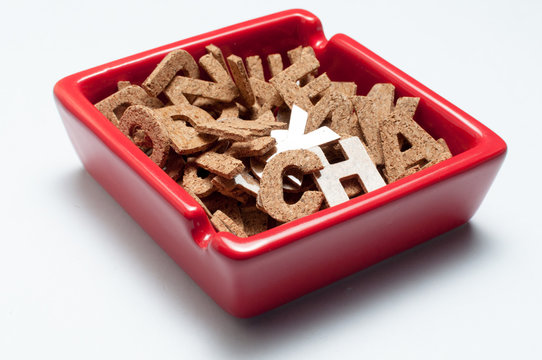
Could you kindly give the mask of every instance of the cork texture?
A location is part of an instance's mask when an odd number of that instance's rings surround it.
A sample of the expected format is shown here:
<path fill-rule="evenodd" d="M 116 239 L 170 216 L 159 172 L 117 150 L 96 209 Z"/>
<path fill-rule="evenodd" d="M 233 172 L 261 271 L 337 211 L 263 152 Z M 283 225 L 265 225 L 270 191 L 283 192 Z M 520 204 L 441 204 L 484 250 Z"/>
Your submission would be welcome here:
<path fill-rule="evenodd" d="M 384 164 L 380 132 L 380 124 L 381 122 L 375 114 L 375 108 L 374 101 L 365 96 L 354 96 L 352 100 L 355 112 L 361 132 L 360 137 L 367 148 L 372 160 L 378 165 Z"/>
<path fill-rule="evenodd" d="M 275 88 L 274 86 L 264 81 L 257 78 L 251 77 L 249 80 L 256 100 L 259 106 L 259 111 L 256 116 L 260 116 L 264 112 L 270 110 L 274 107 L 281 106 L 284 102 L 281 96 Z"/>
<path fill-rule="evenodd" d="M 219 120 L 227 118 L 238 118 L 239 116 L 239 108 L 235 102 L 230 103 L 220 106 L 218 106 L 220 110 L 220 116 L 216 119 Z"/>
<path fill-rule="evenodd" d="M 259 181 L 254 178 L 249 172 L 246 167 L 241 173 L 235 176 L 233 180 L 236 188 L 256 198 L 260 190 L 260 185 Z"/>
<path fill-rule="evenodd" d="M 305 47 L 299 46 L 295 48 L 288 51 L 287 55 L 290 61 L 290 64 L 300 61 L 304 52 L 309 54 L 315 57 L 314 49 L 309 46 Z M 300 86 L 304 86 L 312 81 L 319 74 L 316 70 L 300 78 L 299 83 L 300 81 Z"/>
<path fill-rule="evenodd" d="M 382 123 L 389 115 L 393 109 L 393 106 L 395 94 L 395 88 L 392 84 L 386 83 L 379 83 L 381 84 L 376 84 L 372 87 L 367 96 L 373 103 L 375 108 L 373 110 L 375 116 L 379 123 Z"/>
<path fill-rule="evenodd" d="M 304 174 L 312 173 L 322 169 L 322 163 L 315 154 L 307 150 L 290 150 L 278 154 L 267 163 L 263 172 L 260 184 L 261 188 L 258 197 L 258 201 L 263 209 L 272 217 L 277 220 L 283 222 L 288 222 L 313 213 L 319 210 L 325 196 L 320 191 L 308 191 L 303 194 L 298 202 L 294 204 L 289 204 L 285 202 L 282 194 L 283 177 L 289 169 L 296 168 Z"/>
<path fill-rule="evenodd" d="M 234 221 L 228 216 L 220 210 L 217 210 L 213 215 L 211 219 L 211 223 L 213 224 L 218 231 L 224 231 L 229 232 L 239 237 L 247 237 L 243 227 L 238 224 Z"/>
<path fill-rule="evenodd" d="M 178 49 L 167 54 L 164 58 L 142 84 L 142 87 L 149 95 L 154 97 L 161 93 L 176 75 L 178 72 L 183 71 L 185 75 L 191 78 L 199 78 L 199 69 L 194 59 L 186 50 Z"/>
<path fill-rule="evenodd" d="M 140 87 L 135 85 L 131 85 L 125 87 L 101 101 L 95 104 L 95 107 L 108 119 L 117 127 L 119 126 L 119 120 L 125 110 L 132 105 L 143 105 L 152 108 L 158 108 L 163 106 L 163 104 L 159 99 L 151 97 Z"/>
<path fill-rule="evenodd" d="M 319 62 L 314 55 L 308 53 L 304 53 L 300 59 L 296 62 L 292 64 L 287 68 L 280 72 L 273 75 L 274 77 L 269 81 L 273 83 L 273 79 L 277 82 L 278 81 L 286 81 L 293 82 L 297 81 L 302 77 L 312 71 L 316 70 L 320 66 Z"/>
<path fill-rule="evenodd" d="M 216 122 L 224 124 L 232 128 L 236 129 L 249 131 L 251 135 L 258 136 L 265 136 L 269 135 L 271 131 L 271 127 L 265 123 L 251 120 L 244 120 L 237 118 L 226 118 Z"/>
<path fill-rule="evenodd" d="M 182 89 L 179 87 L 171 87 L 164 91 L 164 96 L 168 99 L 171 104 L 175 105 L 190 104 L 190 103 L 186 96 L 182 93 Z"/>
<path fill-rule="evenodd" d="M 202 200 L 206 205 L 213 213 L 218 210 L 220 210 L 230 217 L 234 221 L 238 224 L 242 225 L 242 219 L 239 206 L 239 202 L 231 198 L 227 197 L 217 192 Z"/>
<path fill-rule="evenodd" d="M 208 98 L 201 96 L 194 96 L 192 100 L 188 103 L 193 105 L 194 106 L 199 107 L 203 109 L 211 109 L 216 107 L 220 107 L 225 104 L 224 102 L 209 98 Z"/>
<path fill-rule="evenodd" d="M 188 121 L 195 130 L 201 134 L 212 135 L 234 140 L 241 141 L 249 140 L 253 135 L 250 131 L 233 127 L 222 122 L 217 121 L 206 111 L 198 107 L 191 105 L 183 104 L 181 105 L 176 105 L 175 110 L 178 112 L 177 117 L 184 120 Z"/>
<path fill-rule="evenodd" d="M 276 81 L 272 84 L 276 87 L 275 88 L 282 98 L 287 106 L 291 108 L 294 104 L 300 107 L 306 111 L 310 111 L 313 106 L 310 100 L 299 86 L 295 82 L 285 81 Z"/>
<path fill-rule="evenodd" d="M 195 163 L 199 166 L 207 170 L 212 173 L 223 177 L 228 179 L 232 179 L 236 175 L 240 173 L 244 168 L 244 164 L 239 160 L 227 155 L 214 152 L 208 151 L 199 156 L 196 160 Z"/>
<path fill-rule="evenodd" d="M 245 59 L 247 71 L 250 78 L 254 78 L 263 81 L 265 81 L 264 71 L 262 62 L 260 56 L 256 55 L 252 56 L 250 56 Z"/>
<path fill-rule="evenodd" d="M 187 125 L 185 120 L 183 120 L 184 114 L 183 109 L 186 109 L 175 105 L 153 110 L 159 114 L 163 123 L 167 129 L 172 148 L 179 154 L 191 154 L 206 150 L 215 143 L 217 137 L 210 135 L 200 134 L 197 130 L 192 127 Z"/>
<path fill-rule="evenodd" d="M 357 87 L 356 83 L 352 82 L 334 82 L 336 81 L 332 82 L 331 83 L 330 87 L 326 90 L 329 92 L 339 92 L 347 96 L 355 96 L 357 91 Z"/>
<path fill-rule="evenodd" d="M 185 95 L 187 94 L 192 95 L 196 95 L 224 102 L 230 102 L 239 95 L 237 88 L 230 85 L 219 83 L 210 82 L 208 81 L 177 76 L 171 82 L 166 88 L 164 92 L 169 99 L 171 100 L 177 98 L 179 93 Z"/>
<path fill-rule="evenodd" d="M 295 48 L 288 51 L 287 50 L 287 55 L 290 62 L 290 64 L 292 64 L 299 60 L 301 57 L 303 47 L 301 46 L 299 46 Z"/>
<path fill-rule="evenodd" d="M 230 55 L 227 59 L 231 72 L 233 79 L 239 90 L 240 96 L 243 101 L 244 105 L 250 106 L 254 105 L 255 101 L 255 97 L 250 83 L 247 71 L 243 63 L 243 59 L 235 55 Z"/>
<path fill-rule="evenodd" d="M 175 182 L 182 177 L 185 164 L 183 157 L 179 156 L 174 152 L 170 151 L 165 165 L 164 170 L 170 178 L 171 177 Z"/>
<path fill-rule="evenodd" d="M 245 141 L 249 140 L 253 137 L 253 133 L 249 130 L 236 128 L 231 126 L 227 124 L 222 121 L 217 121 L 210 123 L 202 123 L 193 125 L 197 131 L 204 134 L 215 135 L 225 139 L 229 139 L 237 141 Z"/>
<path fill-rule="evenodd" d="M 272 137 L 268 136 L 260 137 L 248 141 L 238 142 L 233 143 L 230 148 L 226 152 L 226 154 L 239 158 L 248 157 L 259 156 L 263 156 L 273 148 L 276 144 L 276 140 Z"/>
<path fill-rule="evenodd" d="M 441 146 L 442 147 L 444 152 L 446 153 L 450 153 L 451 155 L 451 152 L 445 140 L 446 139 L 440 138 L 436 140 Z"/>
<path fill-rule="evenodd" d="M 208 54 L 211 54 L 220 64 L 227 72 L 227 66 L 222 52 L 221 49 L 213 44 L 211 44 L 205 47 L 205 48 Z"/>
<path fill-rule="evenodd" d="M 226 196 L 236 200 L 244 204 L 248 202 L 249 198 L 249 194 L 238 187 L 237 187 L 234 179 L 227 179 L 223 177 L 217 176 L 213 178 L 213 184 L 220 193 Z"/>
<path fill-rule="evenodd" d="M 96 108 L 168 175 L 189 193 L 203 209 L 217 231 L 226 231 L 240 237 L 252 236 L 274 227 L 359 196 L 452 157 L 445 139 L 435 139 L 413 120 L 420 99 L 401 96 L 395 104 L 395 87 L 391 84 L 374 84 L 365 97 L 357 94 L 357 83 L 348 81 L 334 81 L 325 73 L 318 74 L 320 65 L 312 46 L 298 46 L 288 51 L 284 63 L 281 55 L 262 52 L 243 58 L 233 54 L 226 57 L 216 44 L 207 44 L 204 55 L 195 60 L 186 50 L 175 50 L 166 55 L 139 87 L 126 80 L 117 81 L 117 92 L 95 104 Z"/>
<path fill-rule="evenodd" d="M 383 121 L 380 127 L 386 175 L 389 182 L 393 182 L 413 173 L 419 169 L 423 169 L 447 159 L 452 156 L 448 149 L 443 147 L 438 141 L 434 139 L 420 126 L 415 122 L 412 116 L 419 100 L 418 98 L 399 98 L 392 114 Z M 409 144 L 405 148 L 405 139 Z"/>
<path fill-rule="evenodd" d="M 216 189 L 212 181 L 215 175 L 211 174 L 203 178 L 198 175 L 198 169 L 197 165 L 192 162 L 186 165 L 182 180 L 182 185 L 185 189 L 189 190 L 199 198 L 204 198 L 212 194 Z"/>
<path fill-rule="evenodd" d="M 189 77 L 179 76 L 175 76 L 169 83 L 163 92 L 173 103 L 173 99 L 180 103 L 178 99 L 178 94 L 189 95 L 195 95 L 224 102 L 230 102 L 239 95 L 239 91 L 227 71 L 212 54 L 208 54 L 201 57 L 199 60 L 200 65 L 214 82 L 197 79 Z"/>
<path fill-rule="evenodd" d="M 238 208 L 238 202 L 235 200 L 225 196 L 218 192 L 214 192 L 209 196 L 201 199 L 201 200 L 210 212 L 213 213 L 217 210 L 221 209 L 224 212 L 228 213 L 226 209 L 233 208 Z"/>
<path fill-rule="evenodd" d="M 278 74 L 283 71 L 283 63 L 282 58 L 280 54 L 270 54 L 267 58 L 267 60 L 270 72 L 272 77 L 276 76 Z"/>
<path fill-rule="evenodd" d="M 342 180 L 342 184 L 345 192 L 349 199 L 360 195 L 364 193 L 365 192 L 359 181 L 357 177 L 353 177 L 351 178 Z"/>
<path fill-rule="evenodd" d="M 319 67 L 319 62 L 314 56 L 308 53 L 303 53 L 301 58 L 283 71 L 273 77 L 270 82 L 275 88 L 281 96 L 288 107 L 292 107 L 294 103 L 298 106 L 307 111 L 309 111 L 312 107 L 312 103 L 304 91 L 303 92 L 296 82 L 301 78 Z"/>
<path fill-rule="evenodd" d="M 329 89 L 333 84 L 325 73 L 312 80 L 302 87 L 304 95 L 311 99 L 323 93 Z"/>
<path fill-rule="evenodd" d="M 233 80 L 228 72 L 212 54 L 208 54 L 203 56 L 199 60 L 200 65 L 214 82 L 219 83 L 232 88 L 235 88 L 235 84 Z"/>
<path fill-rule="evenodd" d="M 277 121 L 277 120 L 273 114 L 270 110 L 269 110 L 262 113 L 261 114 L 256 120 L 258 122 L 264 124 L 269 127 L 273 130 L 285 129 L 289 126 L 288 125 L 287 123 Z"/>
<path fill-rule="evenodd" d="M 243 220 L 244 228 L 246 235 L 249 236 L 255 235 L 264 231 L 267 230 L 269 216 L 265 213 L 261 211 L 254 206 L 241 208 L 241 215 Z"/>
<path fill-rule="evenodd" d="M 353 102 L 363 136 L 364 142 L 367 146 L 372 159 L 378 165 L 384 165 L 384 160 L 382 146 L 382 141 L 380 135 L 380 126 L 385 119 L 390 115 L 394 107 L 395 87 L 391 84 L 375 84 L 368 93 L 366 97 L 354 97 Z"/>
<path fill-rule="evenodd" d="M 139 105 L 133 105 L 126 110 L 119 121 L 119 128 L 130 140 L 132 133 L 135 128 L 140 128 L 149 137 L 152 142 L 153 149 L 150 158 L 153 161 L 160 167 L 164 167 L 169 153 L 170 145 L 168 133 L 166 128 L 152 109 Z"/>
<path fill-rule="evenodd" d="M 352 103 L 347 95 L 337 92 L 330 92 L 319 101 L 309 113 L 307 124 L 305 130 L 307 132 L 313 131 L 320 127 L 329 116 L 331 116 L 331 122 L 329 126 L 331 129 L 342 136 L 348 135 L 353 136 L 359 136 L 359 126 L 356 118 L 352 117 L 353 107 Z"/>
<path fill-rule="evenodd" d="M 223 213 L 227 217 L 232 221 L 235 226 L 242 229 L 244 228 L 242 215 L 237 201 L 217 193 L 215 193 L 210 197 L 203 200 L 208 208 L 213 214 L 219 211 Z M 229 229 L 226 231 L 231 232 Z"/>
<path fill-rule="evenodd" d="M 119 91 L 131 85 L 130 81 L 118 81 L 117 84 L 117 88 Z"/>

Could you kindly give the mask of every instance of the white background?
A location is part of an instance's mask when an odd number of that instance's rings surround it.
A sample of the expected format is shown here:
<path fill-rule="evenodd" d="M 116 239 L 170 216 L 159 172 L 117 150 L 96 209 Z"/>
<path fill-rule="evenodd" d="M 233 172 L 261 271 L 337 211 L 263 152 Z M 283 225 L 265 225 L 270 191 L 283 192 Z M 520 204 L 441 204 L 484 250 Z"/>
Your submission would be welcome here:
<path fill-rule="evenodd" d="M 72 1 L 4 4 L 1 11 L 0 142 L 2 149 L 0 191 L 0 359 L 105 359 L 112 358 L 269 359 L 390 358 L 413 359 L 542 359 L 542 242 L 541 179 L 542 93 L 542 7 L 540 1 L 456 1 L 439 4 L 432 1 L 358 1 L 346 4 L 335 1 L 270 1 L 260 5 L 255 1 L 133 1 L 122 3 L 94 0 L 76 4 Z M 478 119 L 504 138 L 510 147 L 507 159 L 484 203 L 469 224 L 417 248 L 263 316 L 247 320 L 235 319 L 216 306 L 83 169 L 72 148 L 53 103 L 52 89 L 55 82 L 66 75 L 128 55 L 245 20 L 293 7 L 307 8 L 321 18 L 327 37 L 339 32 L 346 33 Z"/>

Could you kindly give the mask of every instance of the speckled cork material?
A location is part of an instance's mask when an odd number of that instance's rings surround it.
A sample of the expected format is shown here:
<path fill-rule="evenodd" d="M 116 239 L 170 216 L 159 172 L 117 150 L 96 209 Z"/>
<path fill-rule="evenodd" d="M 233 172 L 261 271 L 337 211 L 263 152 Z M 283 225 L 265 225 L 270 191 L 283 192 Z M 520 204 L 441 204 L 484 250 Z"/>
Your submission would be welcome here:
<path fill-rule="evenodd" d="M 267 60 L 271 75 L 273 77 L 277 75 L 281 72 L 283 71 L 283 63 L 282 58 L 280 54 L 270 54 L 267 58 Z"/>
<path fill-rule="evenodd" d="M 247 141 L 233 143 L 230 148 L 226 152 L 226 154 L 239 158 L 246 157 L 263 156 L 273 148 L 276 144 L 276 140 L 272 137 L 268 136 L 264 136 Z"/>
<path fill-rule="evenodd" d="M 301 88 L 303 95 L 307 97 L 311 100 L 321 94 L 325 94 L 333 84 L 330 80 L 328 76 L 324 73 L 316 78 L 311 79 L 311 81 Z"/>
<path fill-rule="evenodd" d="M 281 96 L 274 86 L 268 83 L 263 80 L 253 77 L 252 76 L 249 80 L 256 99 L 260 107 L 260 109 L 257 115 L 261 115 L 263 112 L 268 111 L 275 107 L 281 106 L 285 102 Z"/>
<path fill-rule="evenodd" d="M 194 78 L 199 78 L 199 69 L 194 59 L 187 51 L 180 49 L 171 52 L 162 60 L 149 76 L 142 84 L 142 88 L 151 96 L 156 96 L 161 93 L 179 71 L 183 71 L 187 77 Z"/>
<path fill-rule="evenodd" d="M 240 113 L 238 104 L 234 102 L 226 104 L 225 104 L 221 106 L 219 105 L 215 105 L 216 108 L 220 110 L 220 116 L 216 119 L 218 120 L 230 118 L 238 118 Z"/>
<path fill-rule="evenodd" d="M 228 126 L 232 128 L 241 130 L 245 130 L 249 132 L 251 136 L 265 136 L 269 135 L 271 131 L 271 127 L 263 122 L 259 122 L 250 120 L 244 120 L 237 118 L 225 118 L 218 121 L 217 122 Z"/>
<path fill-rule="evenodd" d="M 213 44 L 211 44 L 205 47 L 205 48 L 208 54 L 210 54 L 221 64 L 223 68 L 227 71 L 227 66 L 222 52 L 221 49 Z"/>
<path fill-rule="evenodd" d="M 267 161 L 277 154 L 288 150 L 303 149 L 307 149 L 316 146 L 324 145 L 337 140 L 341 137 L 329 128 L 324 126 L 308 133 L 305 133 L 308 114 L 298 106 L 294 105 L 291 112 L 287 130 L 274 130 L 270 135 L 276 139 L 276 150 L 261 159 L 251 158 L 251 169 L 255 176 L 260 178 L 266 161 Z M 288 175 L 288 180 L 297 186 L 301 185 L 301 180 L 294 175 Z"/>
<path fill-rule="evenodd" d="M 130 81 L 118 81 L 117 84 L 117 88 L 119 91 L 131 85 Z"/>
<path fill-rule="evenodd" d="M 170 147 L 169 136 L 166 128 L 159 118 L 153 110 L 144 106 L 138 105 L 133 105 L 126 110 L 119 121 L 119 128 L 124 134 L 130 138 L 134 129 L 137 127 L 142 129 L 150 139 L 152 141 L 153 149 L 150 159 L 154 161 L 158 166 L 163 167 L 166 162 Z"/>
<path fill-rule="evenodd" d="M 252 136 L 252 132 L 248 130 L 238 128 L 223 122 L 216 121 L 211 115 L 201 108 L 191 105 L 184 104 L 182 105 L 177 105 L 176 108 L 179 118 L 187 120 L 195 130 L 201 134 L 213 135 L 240 141 L 249 140 Z"/>
<path fill-rule="evenodd" d="M 303 51 L 304 50 L 313 56 L 315 56 L 314 50 L 310 47 L 305 47 L 299 46 L 296 48 L 292 49 L 287 52 L 287 55 L 289 59 L 291 64 L 292 64 L 301 60 Z M 317 69 L 312 72 L 300 78 L 300 85 L 303 86 L 311 82 L 317 75 Z"/>
<path fill-rule="evenodd" d="M 249 171 L 245 168 L 242 172 L 234 177 L 233 180 L 236 188 L 256 198 L 260 190 L 260 186 L 259 181 L 252 176 Z"/>
<path fill-rule="evenodd" d="M 260 57 L 256 55 L 252 56 L 250 56 L 246 58 L 246 67 L 248 74 L 250 78 L 254 78 L 263 81 L 265 81 L 263 65 Z"/>
<path fill-rule="evenodd" d="M 244 232 L 244 223 L 242 215 L 239 207 L 236 202 L 229 198 L 220 197 L 216 197 L 213 201 L 214 203 L 208 203 L 207 207 L 211 211 L 213 211 L 213 215 L 210 217 L 211 223 L 213 218 L 223 223 L 218 226 L 225 226 L 227 230 L 218 230 L 221 231 L 236 232 L 238 236 L 245 237 L 247 236 Z M 216 218 L 215 215 L 219 215 Z"/>
<path fill-rule="evenodd" d="M 243 59 L 235 55 L 230 55 L 227 59 L 233 79 L 239 90 L 240 96 L 244 104 L 250 107 L 255 104 L 255 99 L 254 95 L 249 79 L 247 71 L 243 63 Z"/>
<path fill-rule="evenodd" d="M 212 224 L 220 231 L 227 231 L 232 233 L 240 237 L 247 237 L 243 227 L 238 224 L 220 210 L 217 210 L 213 215 L 211 219 Z"/>
<path fill-rule="evenodd" d="M 167 160 L 165 165 L 164 170 L 168 176 L 172 178 L 175 181 L 179 180 L 183 174 L 184 170 L 185 162 L 184 158 L 179 156 L 172 156 L 170 149 L 170 153 Z"/>
<path fill-rule="evenodd" d="M 261 188 L 258 197 L 258 201 L 262 209 L 275 219 L 282 222 L 287 222 L 313 213 L 319 210 L 325 196 L 320 191 L 308 191 L 303 194 L 299 201 L 294 204 L 290 204 L 286 203 L 281 195 L 283 183 L 283 177 L 289 169 L 295 168 L 304 174 L 308 174 L 313 173 L 323 168 L 322 164 L 318 157 L 313 152 L 306 150 L 291 150 L 280 153 L 268 162 L 265 167 L 260 183 Z"/>
<path fill-rule="evenodd" d="M 381 123 L 381 134 L 386 176 L 389 182 L 395 181 L 414 172 L 450 158 L 451 154 L 447 147 L 442 146 L 438 141 L 434 139 L 427 133 L 414 121 L 412 117 L 419 100 L 418 98 L 399 98 L 393 112 Z"/>
<path fill-rule="evenodd" d="M 198 174 L 198 168 L 196 164 L 192 163 L 188 163 L 185 168 L 184 174 L 182 180 L 182 185 L 184 188 L 189 190 L 199 198 L 203 198 L 208 196 L 216 190 L 215 186 L 212 182 L 212 180 L 215 176 L 214 174 L 210 174 L 204 177 L 200 177 Z"/>
<path fill-rule="evenodd" d="M 283 71 L 273 76 L 270 82 L 276 89 L 282 97 L 285 103 L 291 108 L 294 103 L 308 112 L 312 107 L 312 103 L 304 91 L 303 92 L 296 82 L 306 75 L 315 70 L 319 67 L 319 61 L 309 52 L 303 52 L 301 58 Z"/>
<path fill-rule="evenodd" d="M 359 135 L 358 125 L 356 119 L 352 117 L 353 107 L 352 103 L 347 96 L 339 92 L 330 92 L 319 101 L 309 113 L 309 116 L 306 127 L 306 132 L 314 131 L 322 125 L 328 116 L 331 116 L 331 122 L 329 126 L 331 129 L 342 136 L 348 135 L 355 136 Z"/>
<path fill-rule="evenodd" d="M 240 173 L 244 168 L 243 163 L 239 160 L 227 155 L 214 152 L 208 151 L 199 156 L 195 161 L 197 165 L 209 171 L 210 172 L 228 179 L 232 179 L 236 175 Z"/>
<path fill-rule="evenodd" d="M 254 206 L 249 206 L 241 208 L 241 214 L 243 218 L 244 230 L 247 236 L 251 236 L 259 233 L 263 231 L 267 230 L 269 218 L 267 214 L 261 211 Z"/>
<path fill-rule="evenodd" d="M 418 98 L 400 97 L 395 104 L 395 87 L 391 84 L 375 84 L 367 94 L 359 94 L 357 84 L 349 81 L 335 81 L 325 73 L 318 73 L 320 64 L 312 47 L 298 46 L 287 52 L 287 60 L 277 53 L 253 55 L 243 58 L 210 44 L 205 47 L 206 54 L 196 60 L 186 50 L 175 50 L 165 56 L 141 85 L 127 80 L 116 81 L 117 91 L 94 105 L 112 124 L 116 126 L 170 177 L 186 190 L 202 207 L 217 231 L 226 231 L 241 237 L 251 236 L 369 192 L 451 157 L 451 153 L 444 139 L 435 139 L 415 122 Z M 207 74 L 209 80 L 200 79 L 200 74 Z"/>
<path fill-rule="evenodd" d="M 196 95 L 224 102 L 229 102 L 238 96 L 238 90 L 233 90 L 231 86 L 226 84 L 212 82 L 184 77 L 176 76 L 167 87 L 165 92 L 169 99 L 175 98 L 175 94 L 181 93 L 183 96 L 187 94 L 192 95 Z"/>
<path fill-rule="evenodd" d="M 213 123 L 204 123 L 195 125 L 196 130 L 202 133 L 220 136 L 222 138 L 234 140 L 239 141 L 245 141 L 250 140 L 254 135 L 248 130 L 232 127 L 225 123 L 221 122 L 215 122 Z"/>
<path fill-rule="evenodd" d="M 162 121 L 166 127 L 168 132 L 168 136 L 171 142 L 171 145 L 178 154 L 191 154 L 206 150 L 216 141 L 216 136 L 201 134 L 195 129 L 187 125 L 186 122 L 182 118 L 182 109 L 177 106 L 170 106 L 155 110 L 161 117 Z"/>
<path fill-rule="evenodd" d="M 277 121 L 274 116 L 272 112 L 268 110 L 268 111 L 261 113 L 261 115 L 256 119 L 256 123 L 257 122 L 264 124 L 274 130 L 282 129 L 286 129 L 289 125 L 286 123 Z"/>
<path fill-rule="evenodd" d="M 204 96 L 206 98 L 227 102 L 231 101 L 239 95 L 239 91 L 228 73 L 216 58 L 212 54 L 208 54 L 201 57 L 199 61 L 200 66 L 206 71 L 209 76 L 214 82 L 207 81 L 183 76 L 175 76 L 165 89 L 165 94 L 171 99 L 176 97 L 175 94 Z"/>
<path fill-rule="evenodd" d="M 131 105 L 142 105 L 153 108 L 158 108 L 163 106 L 163 104 L 159 99 L 151 97 L 140 87 L 135 85 L 130 85 L 123 88 L 95 105 L 98 110 L 111 121 L 114 125 L 118 127 L 120 118 L 123 112 Z"/>
<path fill-rule="evenodd" d="M 248 202 L 249 198 L 249 194 L 242 189 L 237 186 L 234 179 L 228 179 L 223 177 L 217 176 L 212 179 L 213 184 L 220 193 L 226 196 L 236 200 L 244 204 Z"/>

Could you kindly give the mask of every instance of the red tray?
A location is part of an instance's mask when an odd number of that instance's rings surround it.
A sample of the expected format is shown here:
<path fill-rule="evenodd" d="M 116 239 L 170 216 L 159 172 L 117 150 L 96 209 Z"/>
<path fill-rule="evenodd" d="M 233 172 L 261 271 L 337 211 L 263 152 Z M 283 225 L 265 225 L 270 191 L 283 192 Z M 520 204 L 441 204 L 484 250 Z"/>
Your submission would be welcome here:
<path fill-rule="evenodd" d="M 238 24 L 151 50 L 71 75 L 59 81 L 54 88 L 56 103 L 70 138 L 86 169 L 123 207 L 160 246 L 225 310 L 238 317 L 250 317 L 285 303 L 443 233 L 468 221 L 480 205 L 505 157 L 506 145 L 495 133 L 441 97 L 347 36 L 339 33 L 327 41 L 318 17 L 304 10 L 289 10 Z M 356 81 L 359 94 L 366 94 L 374 83 L 389 82 L 395 85 L 397 96 L 413 96 L 422 98 L 414 119 L 434 137 L 446 140 L 454 156 L 450 159 L 379 189 L 346 202 L 248 238 L 240 238 L 228 233 L 216 232 L 197 203 L 102 115 L 92 104 L 115 92 L 117 80 L 128 80 L 139 85 L 167 53 L 178 48 L 184 48 L 196 58 L 205 54 L 204 47 L 211 43 L 219 46 L 226 56 L 233 53 L 243 57 L 256 54 L 262 56 L 278 52 L 286 59 L 286 51 L 300 45 L 312 45 L 321 64 L 320 72 L 326 72 L 334 81 Z"/>

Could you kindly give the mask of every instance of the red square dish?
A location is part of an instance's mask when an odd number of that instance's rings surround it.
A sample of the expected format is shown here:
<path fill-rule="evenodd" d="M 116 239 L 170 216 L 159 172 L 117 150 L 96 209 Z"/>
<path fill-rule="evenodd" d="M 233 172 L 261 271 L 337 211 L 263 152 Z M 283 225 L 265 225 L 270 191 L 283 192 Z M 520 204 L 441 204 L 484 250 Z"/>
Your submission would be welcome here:
<path fill-rule="evenodd" d="M 71 140 L 86 169 L 123 207 L 160 246 L 225 310 L 238 317 L 250 317 L 280 305 L 432 238 L 468 221 L 480 205 L 505 157 L 506 145 L 495 133 L 438 95 L 347 36 L 339 33 L 327 41 L 318 17 L 304 10 L 289 10 L 238 24 L 141 53 L 68 76 L 57 83 L 54 90 L 57 106 Z M 338 205 L 247 238 L 240 238 L 228 233 L 214 231 L 203 210 L 179 185 L 170 178 L 97 110 L 93 104 L 116 91 L 116 81 L 127 80 L 139 85 L 167 53 L 181 47 L 197 58 L 205 54 L 204 47 L 211 43 L 219 46 L 226 56 L 233 53 L 242 57 L 280 53 L 286 58 L 286 51 L 300 45 L 312 45 L 321 64 L 320 72 L 326 72 L 334 81 L 353 81 L 358 84 L 358 94 L 366 94 L 374 83 L 388 82 L 395 85 L 397 96 L 413 96 L 422 98 L 414 119 L 435 138 L 445 138 L 453 154 L 452 158 L 379 189 Z"/>

